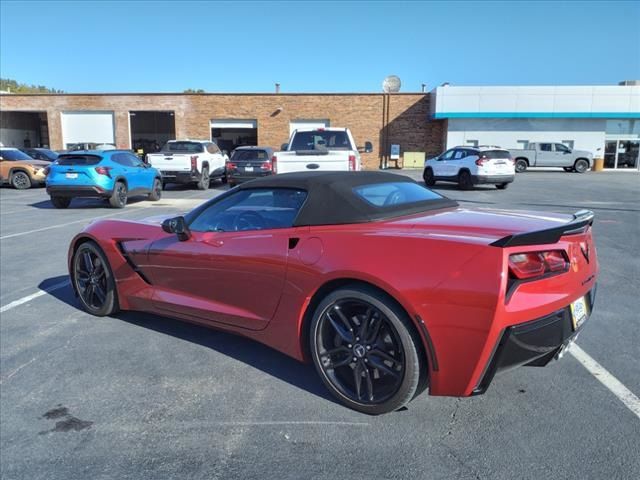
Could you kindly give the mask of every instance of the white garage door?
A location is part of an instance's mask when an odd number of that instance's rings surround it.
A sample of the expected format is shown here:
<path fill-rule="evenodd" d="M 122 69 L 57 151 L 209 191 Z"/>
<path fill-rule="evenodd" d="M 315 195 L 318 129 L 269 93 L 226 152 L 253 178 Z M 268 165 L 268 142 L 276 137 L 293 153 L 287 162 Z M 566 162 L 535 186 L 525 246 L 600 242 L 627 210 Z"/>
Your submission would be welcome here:
<path fill-rule="evenodd" d="M 330 126 L 330 121 L 327 119 L 304 119 L 302 120 L 295 120 L 290 123 L 290 136 L 293 131 L 297 129 L 308 128 L 326 128 Z"/>
<path fill-rule="evenodd" d="M 63 112 L 61 115 L 61 120 L 63 143 L 65 149 L 68 144 L 79 143 L 96 143 L 100 144 L 104 143 L 115 144 L 114 125 L 114 117 L 113 112 Z"/>

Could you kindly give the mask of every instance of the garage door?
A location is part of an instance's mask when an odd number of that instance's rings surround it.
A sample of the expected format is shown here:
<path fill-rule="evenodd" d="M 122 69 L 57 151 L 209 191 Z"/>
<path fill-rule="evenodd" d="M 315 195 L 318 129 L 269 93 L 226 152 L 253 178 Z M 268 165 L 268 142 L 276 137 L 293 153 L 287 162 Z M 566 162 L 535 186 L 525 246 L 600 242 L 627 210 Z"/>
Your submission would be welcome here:
<path fill-rule="evenodd" d="M 114 125 L 114 117 L 113 112 L 94 112 L 62 112 L 61 117 L 62 135 L 65 148 L 70 144 L 83 143 L 93 143 L 102 144 L 104 143 L 115 144 Z"/>
<path fill-rule="evenodd" d="M 222 119 L 220 120 L 211 120 L 211 128 L 221 128 L 228 129 L 226 128 L 235 129 L 257 129 L 257 120 L 228 119 Z"/>
<path fill-rule="evenodd" d="M 310 128 L 326 128 L 330 126 L 330 121 L 327 119 L 304 119 L 302 120 L 295 120 L 290 123 L 290 136 L 293 131 L 297 129 Z"/>

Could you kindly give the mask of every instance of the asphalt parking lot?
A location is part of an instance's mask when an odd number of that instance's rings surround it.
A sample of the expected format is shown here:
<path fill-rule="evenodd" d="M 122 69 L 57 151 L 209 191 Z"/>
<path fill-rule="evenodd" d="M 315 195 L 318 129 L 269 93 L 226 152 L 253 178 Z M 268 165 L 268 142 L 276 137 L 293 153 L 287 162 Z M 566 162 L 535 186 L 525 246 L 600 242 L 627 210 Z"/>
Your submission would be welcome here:
<path fill-rule="evenodd" d="M 640 418 L 571 354 L 543 369 L 523 368 L 498 376 L 485 395 L 463 399 L 421 396 L 402 411 L 375 418 L 346 409 L 330 398 L 313 369 L 249 340 L 155 316 L 131 312 L 95 319 L 79 309 L 67 280 L 66 257 L 69 240 L 90 221 L 97 218 L 136 219 L 159 214 L 178 214 L 227 189 L 217 185 L 206 192 L 177 188 L 165 192 L 161 202 L 133 201 L 123 210 L 113 210 L 98 200 L 79 201 L 66 210 L 53 210 L 44 189 L 0 189 L 0 306 L 0 476 L 4 479 L 178 479 L 251 478 L 429 479 L 640 478 Z M 571 212 L 588 207 L 596 212 L 594 231 L 601 267 L 598 294 L 593 314 L 578 341 L 579 346 L 636 396 L 640 396 L 640 256 L 640 174 L 602 173 L 527 172 L 504 192 L 488 186 L 464 192 L 440 183 L 435 189 L 469 207 Z M 416 179 L 421 172 L 409 172 Z"/>

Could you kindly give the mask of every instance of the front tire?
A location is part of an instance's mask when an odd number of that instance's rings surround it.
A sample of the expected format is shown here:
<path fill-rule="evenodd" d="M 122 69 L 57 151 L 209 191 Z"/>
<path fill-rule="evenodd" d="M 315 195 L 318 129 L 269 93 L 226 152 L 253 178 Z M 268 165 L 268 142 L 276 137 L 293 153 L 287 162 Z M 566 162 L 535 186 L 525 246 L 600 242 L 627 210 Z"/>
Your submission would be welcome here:
<path fill-rule="evenodd" d="M 522 173 L 526 171 L 528 167 L 528 162 L 524 159 L 521 158 L 516 160 L 515 165 L 515 171 L 518 173 Z"/>
<path fill-rule="evenodd" d="M 11 184 L 15 189 L 22 190 L 31 188 L 32 184 L 31 180 L 28 174 L 22 171 L 17 171 L 12 174 L 11 179 Z"/>
<path fill-rule="evenodd" d="M 587 160 L 583 159 L 578 159 L 574 164 L 574 171 L 578 173 L 585 173 L 589 168 L 589 163 Z"/>
<path fill-rule="evenodd" d="M 508 189 L 509 183 L 502 183 L 500 184 L 496 184 L 496 188 L 502 190 Z"/>
<path fill-rule="evenodd" d="M 148 197 L 149 201 L 158 201 L 161 199 L 162 195 L 163 186 L 161 181 L 160 180 L 156 178 L 153 183 L 152 190 Z"/>
<path fill-rule="evenodd" d="M 84 310 L 93 315 L 104 316 L 118 312 L 118 304 L 114 277 L 106 256 L 102 250 L 96 243 L 90 241 L 81 244 L 74 253 L 72 264 L 72 279 L 74 288 L 78 296 L 80 303 Z"/>
<path fill-rule="evenodd" d="M 354 285 L 333 291 L 322 300 L 314 312 L 310 329 L 310 351 L 315 366 L 323 382 L 332 395 L 349 408 L 368 414 L 376 415 L 395 411 L 408 403 L 417 393 L 421 384 L 421 373 L 424 367 L 420 360 L 420 341 L 416 336 L 405 313 L 386 295 L 370 287 Z"/>
<path fill-rule="evenodd" d="M 432 168 L 428 167 L 424 169 L 423 178 L 426 186 L 434 186 L 436 182 Z"/>
<path fill-rule="evenodd" d="M 55 208 L 60 209 L 64 209 L 68 208 L 70 204 L 72 199 L 68 197 L 51 197 L 51 202 Z"/>
<path fill-rule="evenodd" d="M 122 182 L 120 181 L 115 183 L 111 198 L 110 196 L 109 200 L 111 207 L 116 208 L 124 208 L 127 202 L 127 186 Z"/>

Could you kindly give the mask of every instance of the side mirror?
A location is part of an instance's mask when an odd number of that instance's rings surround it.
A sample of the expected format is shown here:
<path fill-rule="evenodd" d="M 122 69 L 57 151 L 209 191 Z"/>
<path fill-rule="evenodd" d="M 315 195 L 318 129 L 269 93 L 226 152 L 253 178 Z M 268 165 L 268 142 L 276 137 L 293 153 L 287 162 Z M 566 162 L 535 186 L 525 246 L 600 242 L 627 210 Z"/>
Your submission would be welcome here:
<path fill-rule="evenodd" d="M 373 146 L 371 142 L 370 141 L 366 141 L 364 145 L 364 153 L 369 153 L 373 152 Z"/>
<path fill-rule="evenodd" d="M 283 151 L 284 151 L 288 150 L 289 146 L 289 144 L 288 143 L 284 143 L 282 144 L 281 145 L 280 150 Z"/>
<path fill-rule="evenodd" d="M 185 241 L 191 238 L 191 233 L 187 225 L 185 219 L 181 216 L 165 219 L 162 223 L 162 229 L 167 233 L 171 233 L 176 234 L 180 241 Z"/>

